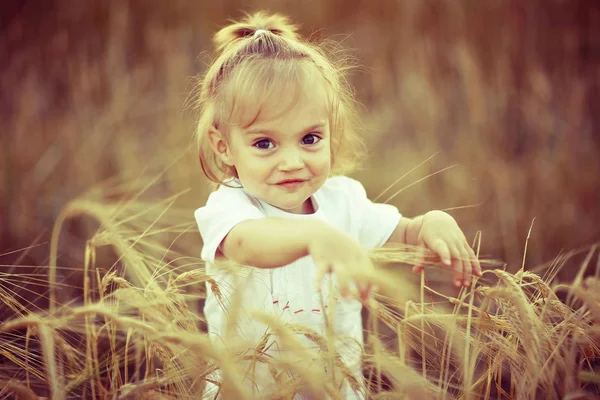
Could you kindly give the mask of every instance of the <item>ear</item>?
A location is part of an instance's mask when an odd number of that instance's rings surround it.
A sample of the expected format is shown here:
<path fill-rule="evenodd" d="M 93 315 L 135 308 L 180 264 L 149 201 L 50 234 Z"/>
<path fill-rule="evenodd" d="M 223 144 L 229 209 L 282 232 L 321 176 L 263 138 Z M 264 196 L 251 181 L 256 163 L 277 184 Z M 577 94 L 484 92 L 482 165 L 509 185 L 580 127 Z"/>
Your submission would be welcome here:
<path fill-rule="evenodd" d="M 231 167 L 233 164 L 229 147 L 227 142 L 221 131 L 220 131 L 214 126 L 209 129 L 208 136 L 212 148 L 216 155 L 220 158 L 222 162 Z"/>

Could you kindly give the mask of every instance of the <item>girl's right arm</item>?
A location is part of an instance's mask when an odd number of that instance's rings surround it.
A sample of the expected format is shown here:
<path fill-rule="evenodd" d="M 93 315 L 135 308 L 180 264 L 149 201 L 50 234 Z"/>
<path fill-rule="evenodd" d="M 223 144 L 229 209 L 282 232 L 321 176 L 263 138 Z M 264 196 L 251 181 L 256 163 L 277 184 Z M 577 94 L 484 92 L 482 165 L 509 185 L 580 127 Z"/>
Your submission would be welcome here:
<path fill-rule="evenodd" d="M 244 221 L 236 225 L 221 242 L 220 250 L 226 258 L 240 264 L 260 268 L 272 268 L 281 267 L 307 255 L 312 256 L 317 268 L 316 285 L 320 286 L 321 280 L 327 272 L 334 272 L 337 277 L 342 295 L 347 295 L 349 282 L 353 279 L 356 271 L 372 268 L 372 264 L 366 250 L 361 247 L 356 239 L 323 221 L 315 220 L 293 220 L 269 217 Z M 362 298 L 366 298 L 370 289 L 370 284 L 357 282 L 358 288 Z"/>

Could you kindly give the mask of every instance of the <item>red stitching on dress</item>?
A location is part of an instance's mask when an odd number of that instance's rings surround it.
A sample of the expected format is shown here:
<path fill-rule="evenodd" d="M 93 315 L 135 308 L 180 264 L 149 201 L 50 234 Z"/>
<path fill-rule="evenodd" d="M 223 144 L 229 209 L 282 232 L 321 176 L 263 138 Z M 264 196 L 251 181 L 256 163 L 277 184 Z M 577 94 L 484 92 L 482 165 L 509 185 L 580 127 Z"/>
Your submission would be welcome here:
<path fill-rule="evenodd" d="M 294 314 L 297 314 L 304 311 L 303 309 L 300 309 L 296 311 L 295 310 Z"/>
<path fill-rule="evenodd" d="M 281 310 L 284 310 L 289 309 L 289 305 L 287 305 Z"/>
<path fill-rule="evenodd" d="M 273 304 L 277 304 L 279 301 L 280 300 L 277 300 L 273 301 Z"/>
<path fill-rule="evenodd" d="M 313 312 L 320 312 L 320 309 L 312 309 Z"/>

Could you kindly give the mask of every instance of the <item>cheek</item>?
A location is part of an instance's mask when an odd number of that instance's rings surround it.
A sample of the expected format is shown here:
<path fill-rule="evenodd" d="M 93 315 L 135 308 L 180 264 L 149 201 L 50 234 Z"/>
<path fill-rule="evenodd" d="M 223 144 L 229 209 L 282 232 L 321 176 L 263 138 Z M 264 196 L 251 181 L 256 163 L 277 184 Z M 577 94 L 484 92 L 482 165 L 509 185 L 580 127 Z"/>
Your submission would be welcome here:
<path fill-rule="evenodd" d="M 251 154 L 247 153 L 242 155 L 238 158 L 238 173 L 241 177 L 243 176 L 252 180 L 260 179 L 269 174 L 269 172 L 271 169 L 269 160 L 265 158 L 255 156 Z"/>
<path fill-rule="evenodd" d="M 313 165 L 318 169 L 321 171 L 325 170 L 329 170 L 331 166 L 331 155 L 329 149 L 329 148 L 320 151 L 316 154 L 313 161 Z"/>

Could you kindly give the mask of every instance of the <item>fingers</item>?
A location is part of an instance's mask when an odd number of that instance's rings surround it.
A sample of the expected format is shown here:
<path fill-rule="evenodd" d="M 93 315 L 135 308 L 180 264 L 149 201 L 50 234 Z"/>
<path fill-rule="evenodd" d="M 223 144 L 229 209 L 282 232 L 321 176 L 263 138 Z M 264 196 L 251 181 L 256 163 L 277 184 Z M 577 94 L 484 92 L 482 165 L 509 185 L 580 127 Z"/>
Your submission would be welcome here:
<path fill-rule="evenodd" d="M 370 294 L 372 285 L 370 281 L 358 280 L 356 276 L 349 276 L 343 273 L 337 273 L 336 275 L 338 283 L 339 291 L 340 296 L 345 299 L 355 298 L 357 297 L 363 302 L 367 300 Z"/>
<path fill-rule="evenodd" d="M 316 262 L 315 260 L 316 268 L 317 266 L 316 271 L 314 285 L 317 291 L 321 291 L 321 285 L 326 273 L 328 273 L 332 271 L 332 265 L 326 262 Z"/>
<path fill-rule="evenodd" d="M 433 251 L 440 257 L 440 259 L 445 266 L 451 266 L 451 258 L 455 256 L 451 253 L 447 243 L 443 239 L 439 239 L 434 242 L 430 248 Z"/>
<path fill-rule="evenodd" d="M 363 303 L 367 303 L 373 288 L 372 280 L 373 278 L 372 273 L 373 266 L 367 255 L 359 256 L 363 261 L 358 261 L 354 260 L 350 261 L 346 260 L 335 262 L 334 261 L 314 260 L 316 268 L 314 286 L 317 291 L 321 291 L 322 283 L 327 273 L 335 273 L 339 294 L 343 298 L 348 298 L 358 296 Z"/>
<path fill-rule="evenodd" d="M 358 263 L 357 268 L 353 268 L 348 265 L 343 266 L 345 272 L 337 273 L 338 281 L 340 289 L 340 295 L 344 298 L 357 297 L 362 303 L 367 304 L 373 289 L 372 277 L 370 273 L 373 267 L 369 259 L 362 263 Z"/>
<path fill-rule="evenodd" d="M 417 265 L 412 268 L 412 272 L 416 274 L 417 273 L 419 273 L 423 271 L 424 270 L 424 266 L 422 265 Z"/>
<path fill-rule="evenodd" d="M 369 282 L 365 283 L 367 284 L 360 285 L 359 289 L 359 293 L 360 301 L 365 304 L 368 300 L 370 296 L 372 288 L 372 284 Z"/>
<path fill-rule="evenodd" d="M 481 276 L 482 274 L 481 266 L 472 248 L 468 244 L 464 243 L 461 250 L 461 255 L 463 267 L 464 279 L 464 285 L 468 288 L 472 283 L 472 276 Z"/>
<path fill-rule="evenodd" d="M 321 261 L 315 261 L 316 268 L 315 279 L 314 283 L 316 290 L 321 290 L 322 283 L 326 274 L 335 273 L 340 292 L 341 295 L 345 297 L 349 295 L 349 287 L 350 281 L 354 279 L 351 268 L 346 263 Z"/>
<path fill-rule="evenodd" d="M 472 270 L 473 270 L 474 275 L 480 277 L 482 276 L 482 272 L 481 265 L 474 252 L 472 248 L 467 245 L 467 247 L 470 257 Z"/>
<path fill-rule="evenodd" d="M 451 253 L 452 257 L 452 262 L 453 280 L 455 287 L 460 287 L 464 282 L 464 270 L 462 261 L 460 253 L 457 247 L 452 247 Z"/>
<path fill-rule="evenodd" d="M 472 272 L 471 258 L 467 249 L 465 245 L 459 249 L 460 251 L 460 255 L 463 268 L 463 285 L 466 287 L 470 287 L 472 282 L 472 276 L 473 270 Z"/>
<path fill-rule="evenodd" d="M 374 271 L 374 267 L 371 261 L 368 256 L 364 258 L 360 269 L 365 272 L 367 272 L 362 279 L 357 280 L 358 292 L 359 298 L 362 303 L 367 303 L 373 288 L 372 280 L 373 278 L 372 274 Z"/>
<path fill-rule="evenodd" d="M 437 239 L 429 248 L 437 254 L 444 265 L 451 268 L 453 272 L 453 281 L 455 286 L 459 288 L 462 284 L 466 285 L 467 277 L 465 274 L 465 270 L 462 259 L 463 257 L 462 253 L 456 245 L 450 245 L 445 241 L 441 239 Z M 412 270 L 414 271 L 418 271 L 422 270 L 422 267 L 417 267 Z M 470 266 L 469 268 L 469 278 L 470 276 Z M 470 285 L 470 277 L 469 280 Z"/>
<path fill-rule="evenodd" d="M 466 240 L 457 239 L 452 241 L 445 241 L 438 238 L 429 248 L 438 255 L 443 265 L 452 269 L 453 273 L 452 279 L 455 286 L 458 287 L 462 286 L 469 287 L 472 285 L 472 276 L 482 276 L 481 266 L 471 247 L 466 242 Z M 413 273 L 419 273 L 424 269 L 424 265 L 417 265 L 412 268 Z"/>

